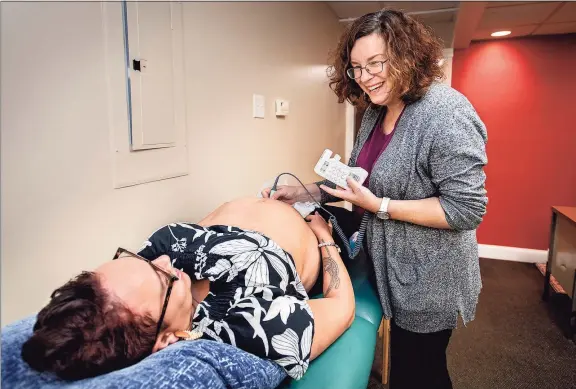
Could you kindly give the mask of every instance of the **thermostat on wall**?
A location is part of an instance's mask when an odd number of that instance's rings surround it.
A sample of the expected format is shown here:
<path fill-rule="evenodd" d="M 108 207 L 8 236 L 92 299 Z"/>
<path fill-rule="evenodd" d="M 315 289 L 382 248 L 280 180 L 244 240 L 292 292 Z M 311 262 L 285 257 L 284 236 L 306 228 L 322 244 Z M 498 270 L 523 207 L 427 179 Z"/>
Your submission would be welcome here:
<path fill-rule="evenodd" d="M 289 111 L 289 101 L 286 100 L 276 99 L 275 103 L 276 107 L 275 108 L 276 116 L 284 116 L 288 115 Z"/>

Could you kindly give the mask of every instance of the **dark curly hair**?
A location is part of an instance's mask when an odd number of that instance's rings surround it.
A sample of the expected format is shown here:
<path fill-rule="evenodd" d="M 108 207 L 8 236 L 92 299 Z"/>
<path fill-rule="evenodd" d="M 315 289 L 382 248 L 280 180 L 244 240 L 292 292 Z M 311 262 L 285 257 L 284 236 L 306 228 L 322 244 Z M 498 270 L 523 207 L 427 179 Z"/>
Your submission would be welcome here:
<path fill-rule="evenodd" d="M 330 81 L 329 85 L 338 97 L 340 103 L 347 101 L 356 106 L 365 106 L 369 104 L 369 100 L 355 80 L 351 79 L 346 75 L 346 71 L 350 66 L 350 53 L 356 41 L 361 38 L 375 33 L 381 36 L 386 44 L 389 74 L 388 78 L 392 85 L 391 93 L 399 97 L 407 104 L 415 101 L 421 98 L 433 82 L 444 78 L 444 73 L 439 62 L 442 58 L 443 44 L 430 28 L 402 12 L 394 10 L 382 10 L 377 12 L 367 14 L 353 21 L 346 29 L 342 35 L 337 48 L 333 56 L 329 74 Z"/>
<path fill-rule="evenodd" d="M 51 371 L 61 378 L 67 380 L 83 379 L 126 367 L 137 362 L 150 353 L 155 342 L 156 324 L 152 318 L 135 315 L 118 301 L 114 301 L 101 285 L 98 275 L 92 272 L 83 272 L 52 293 L 50 302 L 39 313 L 30 338 L 23 344 L 21 356 L 36 371 Z"/>

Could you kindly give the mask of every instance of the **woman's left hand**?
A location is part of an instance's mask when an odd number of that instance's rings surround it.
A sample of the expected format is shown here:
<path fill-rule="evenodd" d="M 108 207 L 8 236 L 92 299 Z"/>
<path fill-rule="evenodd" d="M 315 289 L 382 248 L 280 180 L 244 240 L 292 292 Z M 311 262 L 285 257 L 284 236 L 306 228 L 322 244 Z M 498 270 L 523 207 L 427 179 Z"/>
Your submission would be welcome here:
<path fill-rule="evenodd" d="M 375 213 L 379 210 L 382 200 L 383 199 L 377 197 L 367 188 L 360 184 L 352 178 L 348 177 L 347 182 L 349 189 L 337 187 L 339 189 L 333 189 L 321 184 L 320 188 L 329 194 L 349 202 L 370 212 Z"/>

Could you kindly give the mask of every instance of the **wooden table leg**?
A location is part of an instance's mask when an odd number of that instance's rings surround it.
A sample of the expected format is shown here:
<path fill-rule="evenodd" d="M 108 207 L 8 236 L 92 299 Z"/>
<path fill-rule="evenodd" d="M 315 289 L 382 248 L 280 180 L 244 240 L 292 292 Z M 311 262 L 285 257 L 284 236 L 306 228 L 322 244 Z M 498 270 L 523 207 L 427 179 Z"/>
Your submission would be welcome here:
<path fill-rule="evenodd" d="M 552 212 L 552 217 L 550 229 L 549 243 L 548 260 L 546 266 L 546 271 L 545 278 L 544 289 L 542 297 L 544 301 L 548 301 L 549 297 L 550 281 L 552 265 L 553 260 L 554 256 L 554 242 L 555 238 L 556 222 L 557 216 L 555 212 Z"/>
<path fill-rule="evenodd" d="M 390 349 L 389 345 L 390 341 L 390 319 L 383 319 L 381 324 L 382 344 L 383 357 L 382 376 L 382 384 L 388 384 L 389 372 L 389 359 Z"/>
<path fill-rule="evenodd" d="M 573 287 L 572 290 L 572 306 L 571 313 L 569 319 L 569 326 L 570 336 L 573 342 L 576 343 L 576 270 L 574 273 Z"/>

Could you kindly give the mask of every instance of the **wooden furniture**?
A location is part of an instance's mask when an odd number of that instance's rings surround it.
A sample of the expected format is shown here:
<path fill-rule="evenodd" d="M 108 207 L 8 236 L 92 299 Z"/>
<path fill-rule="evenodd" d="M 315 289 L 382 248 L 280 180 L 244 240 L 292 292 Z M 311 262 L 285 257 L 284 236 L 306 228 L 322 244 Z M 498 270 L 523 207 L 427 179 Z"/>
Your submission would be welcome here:
<path fill-rule="evenodd" d="M 569 335 L 575 343 L 576 341 L 576 207 L 554 206 L 552 209 L 552 218 L 551 222 L 548 261 L 546 267 L 546 271 L 543 298 L 546 302 L 549 298 L 550 288 L 550 277 L 553 276 L 571 298 L 571 311 L 568 325 Z"/>
<path fill-rule="evenodd" d="M 389 356 L 390 328 L 390 320 L 383 318 L 380 325 L 378 332 L 379 337 L 382 341 L 382 373 L 381 380 L 382 384 L 387 385 L 389 377 Z"/>

